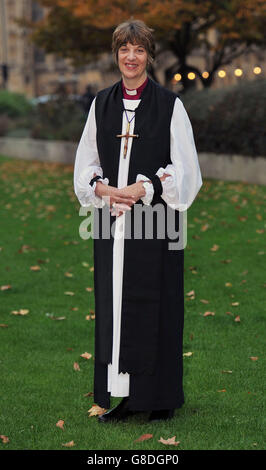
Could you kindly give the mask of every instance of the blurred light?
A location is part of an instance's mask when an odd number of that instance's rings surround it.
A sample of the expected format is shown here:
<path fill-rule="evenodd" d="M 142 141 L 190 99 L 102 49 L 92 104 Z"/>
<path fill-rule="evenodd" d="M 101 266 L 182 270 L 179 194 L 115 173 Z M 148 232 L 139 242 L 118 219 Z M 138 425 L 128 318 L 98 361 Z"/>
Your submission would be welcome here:
<path fill-rule="evenodd" d="M 260 74 L 262 71 L 261 67 L 257 66 L 253 68 L 254 75 L 255 74 Z"/>
<path fill-rule="evenodd" d="M 189 80 L 193 80 L 197 77 L 196 76 L 194 72 L 189 72 L 188 75 L 187 74 Z"/>
<path fill-rule="evenodd" d="M 202 77 L 206 79 L 207 78 L 209 77 L 209 72 L 205 71 L 202 73 Z"/>
<path fill-rule="evenodd" d="M 226 75 L 226 71 L 224 70 L 220 70 L 218 71 L 218 75 L 220 78 L 224 78 Z"/>
<path fill-rule="evenodd" d="M 174 78 L 176 81 L 180 81 L 182 79 L 182 75 L 179 73 L 178 73 L 174 75 Z"/>
<path fill-rule="evenodd" d="M 236 70 L 235 68 L 234 74 L 238 77 L 242 76 L 243 72 L 243 70 L 239 68 L 237 68 Z"/>

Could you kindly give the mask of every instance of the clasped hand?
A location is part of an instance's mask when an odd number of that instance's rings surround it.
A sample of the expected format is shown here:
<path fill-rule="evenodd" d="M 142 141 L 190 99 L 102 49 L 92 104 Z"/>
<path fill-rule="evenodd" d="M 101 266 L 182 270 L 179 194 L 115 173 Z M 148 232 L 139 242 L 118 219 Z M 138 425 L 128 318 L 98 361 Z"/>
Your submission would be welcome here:
<path fill-rule="evenodd" d="M 103 184 L 100 181 L 96 183 L 96 187 L 95 191 L 96 195 L 102 197 L 109 206 L 110 207 L 111 215 L 115 215 L 118 217 L 123 214 L 127 210 L 131 210 L 131 208 L 141 197 L 145 195 L 145 190 L 143 186 L 141 181 L 127 186 L 123 188 L 118 188 L 108 185 Z M 115 207 L 111 206 L 115 203 Z"/>

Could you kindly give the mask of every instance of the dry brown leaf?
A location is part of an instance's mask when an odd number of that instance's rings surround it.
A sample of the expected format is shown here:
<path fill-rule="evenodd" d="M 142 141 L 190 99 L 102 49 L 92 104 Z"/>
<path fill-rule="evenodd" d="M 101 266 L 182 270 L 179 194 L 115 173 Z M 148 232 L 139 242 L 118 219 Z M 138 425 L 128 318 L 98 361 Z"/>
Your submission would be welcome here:
<path fill-rule="evenodd" d="M 234 321 L 236 322 L 240 322 L 240 316 L 239 315 L 235 317 Z"/>
<path fill-rule="evenodd" d="M 173 438 L 163 439 L 161 436 L 160 439 L 157 441 L 160 442 L 166 445 L 177 445 L 181 442 L 179 441 L 175 441 L 176 436 L 171 437 Z"/>
<path fill-rule="evenodd" d="M 56 424 L 56 426 L 63 430 L 64 430 L 64 420 L 62 420 L 60 419 Z"/>
<path fill-rule="evenodd" d="M 193 352 L 186 352 L 188 353 L 183 353 L 183 356 L 188 357 L 192 356 L 193 354 Z"/>
<path fill-rule="evenodd" d="M 202 315 L 205 317 L 210 316 L 214 316 L 215 314 L 216 313 L 211 311 L 207 311 Z"/>
<path fill-rule="evenodd" d="M 91 292 L 93 291 L 93 288 L 92 287 L 88 287 L 87 286 L 86 291 Z"/>
<path fill-rule="evenodd" d="M 209 249 L 212 251 L 217 251 L 219 249 L 219 245 L 215 244 L 214 244 L 212 248 Z"/>
<path fill-rule="evenodd" d="M 194 296 L 195 295 L 195 291 L 193 290 L 192 290 L 185 295 L 190 296 Z"/>
<path fill-rule="evenodd" d="M 209 302 L 209 301 L 204 299 L 200 299 L 201 302 L 205 304 L 208 304 Z"/>
<path fill-rule="evenodd" d="M 12 286 L 10 285 L 2 285 L 0 289 L 3 291 L 6 290 L 11 289 Z"/>
<path fill-rule="evenodd" d="M 65 291 L 64 294 L 67 295 L 71 295 L 71 296 L 75 295 L 74 292 L 69 291 Z"/>
<path fill-rule="evenodd" d="M 93 392 L 89 392 L 83 395 L 83 396 L 87 397 L 92 396 L 94 396 L 94 393 Z"/>
<path fill-rule="evenodd" d="M 251 356 L 250 358 L 253 362 L 254 361 L 258 360 L 258 357 Z"/>
<path fill-rule="evenodd" d="M 0 435 L 0 439 L 1 439 L 3 444 L 5 444 L 9 442 L 9 438 L 8 437 L 4 435 Z"/>
<path fill-rule="evenodd" d="M 85 319 L 88 320 L 90 320 L 90 318 L 91 320 L 90 315 L 86 315 Z"/>
<path fill-rule="evenodd" d="M 101 408 L 101 407 L 97 405 L 93 405 L 88 411 L 89 415 L 89 417 L 94 416 L 101 415 L 107 411 L 107 409 Z"/>
<path fill-rule="evenodd" d="M 33 271 L 37 271 L 41 270 L 40 266 L 36 265 L 35 266 L 31 266 L 30 269 Z"/>
<path fill-rule="evenodd" d="M 67 443 L 61 445 L 63 446 L 68 447 L 73 447 L 75 444 L 73 440 Z"/>
<path fill-rule="evenodd" d="M 145 434 L 144 434 L 137 439 L 133 441 L 135 442 L 141 442 L 145 440 L 151 439 L 153 436 L 153 434 L 147 434 L 149 433 Z"/>
<path fill-rule="evenodd" d="M 74 362 L 73 366 L 74 370 L 78 370 L 79 372 L 80 368 L 80 367 L 78 363 L 76 362 Z"/>
<path fill-rule="evenodd" d="M 93 272 L 94 271 L 94 267 L 93 265 L 90 269 L 90 272 Z"/>
<path fill-rule="evenodd" d="M 73 274 L 69 272 L 65 272 L 64 275 L 67 277 L 73 277 Z"/>
<path fill-rule="evenodd" d="M 232 302 L 231 305 L 234 306 L 238 306 L 239 304 L 239 302 Z"/>
<path fill-rule="evenodd" d="M 228 282 L 226 282 L 225 285 L 227 287 L 231 287 L 232 285 L 232 283 Z"/>
<path fill-rule="evenodd" d="M 230 373 L 231 375 L 232 371 L 230 370 L 222 370 L 222 373 Z"/>
<path fill-rule="evenodd" d="M 21 309 L 17 311 L 17 310 L 12 311 L 11 313 L 15 315 L 25 315 L 29 313 L 29 309 Z"/>
<path fill-rule="evenodd" d="M 6 324 L 0 324 L 0 327 L 2 328 L 6 328 L 9 326 Z"/>
<path fill-rule="evenodd" d="M 80 356 L 86 359 L 90 359 L 92 356 L 93 355 L 87 352 L 84 353 L 80 355 Z"/>
<path fill-rule="evenodd" d="M 226 389 L 220 389 L 222 390 L 218 390 L 218 392 L 226 392 Z"/>

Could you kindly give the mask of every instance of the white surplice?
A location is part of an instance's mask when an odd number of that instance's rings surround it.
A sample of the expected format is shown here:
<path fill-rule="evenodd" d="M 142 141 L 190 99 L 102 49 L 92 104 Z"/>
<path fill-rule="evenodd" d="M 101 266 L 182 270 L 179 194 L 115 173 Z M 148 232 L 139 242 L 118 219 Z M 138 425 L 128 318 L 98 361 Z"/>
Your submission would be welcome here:
<path fill-rule="evenodd" d="M 170 128 L 170 157 L 172 163 L 163 168 L 159 168 L 156 174 L 160 177 L 165 173 L 170 175 L 162 182 L 163 192 L 161 196 L 171 208 L 181 211 L 188 210 L 202 185 L 202 180 L 192 128 L 189 118 L 181 100 L 177 97 L 175 101 Z M 119 397 L 128 396 L 130 375 L 126 373 L 118 373 L 118 364 L 120 344 L 121 310 L 124 252 L 124 231 L 125 213 L 116 218 L 113 248 L 113 338 L 112 363 L 108 365 L 108 390 L 112 396 Z M 88 116 L 77 150 L 74 169 L 74 191 L 82 207 L 94 206 L 103 207 L 106 202 L 95 194 L 96 181 L 92 186 L 88 185 L 94 173 L 104 178 L 102 182 L 109 185 L 109 179 L 104 177 L 98 154 L 96 139 L 95 98 L 92 103 Z M 129 138 L 126 159 L 123 155 L 125 138 L 121 138 L 120 156 L 117 187 L 122 188 L 127 186 L 130 156 L 133 138 Z M 130 134 L 134 133 L 135 120 L 133 111 L 139 104 L 141 100 L 133 100 L 123 99 L 124 107 L 128 110 L 127 114 L 130 121 Z M 151 182 L 146 191 L 146 195 L 141 198 L 144 204 L 150 204 L 154 191 Z M 127 123 L 126 113 L 123 112 L 121 135 L 126 133 Z M 137 174 L 136 181 L 149 179 L 145 175 Z"/>

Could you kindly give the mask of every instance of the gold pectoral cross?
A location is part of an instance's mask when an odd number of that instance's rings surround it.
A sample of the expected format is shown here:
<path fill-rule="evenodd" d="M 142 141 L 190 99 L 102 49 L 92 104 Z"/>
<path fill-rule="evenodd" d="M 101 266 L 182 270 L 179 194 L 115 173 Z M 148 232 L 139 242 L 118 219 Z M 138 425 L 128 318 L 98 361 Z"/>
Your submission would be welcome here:
<path fill-rule="evenodd" d="M 124 151 L 123 156 L 125 158 L 127 153 L 128 145 L 128 140 L 130 137 L 134 138 L 134 137 L 138 138 L 140 136 L 136 134 L 134 134 L 130 135 L 129 132 L 130 126 L 130 122 L 128 122 L 127 127 L 126 134 L 118 135 L 115 136 L 120 138 L 125 137 Z"/>

